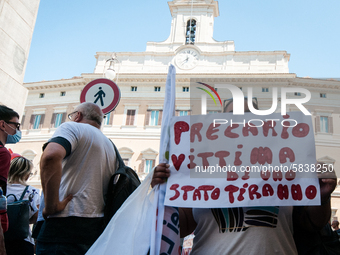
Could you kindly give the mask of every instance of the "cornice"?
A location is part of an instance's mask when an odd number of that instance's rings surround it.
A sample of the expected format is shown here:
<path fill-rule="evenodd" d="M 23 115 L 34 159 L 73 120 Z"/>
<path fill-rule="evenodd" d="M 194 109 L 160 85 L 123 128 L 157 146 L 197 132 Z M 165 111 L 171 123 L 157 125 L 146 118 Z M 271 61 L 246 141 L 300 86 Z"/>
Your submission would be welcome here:
<path fill-rule="evenodd" d="M 24 83 L 23 86 L 29 90 L 36 90 L 49 89 L 62 88 L 73 87 L 82 86 L 86 85 L 86 80 L 82 77 L 75 77 L 70 79 L 65 79 L 46 81 L 32 82 L 28 83 Z"/>
<path fill-rule="evenodd" d="M 176 81 L 178 83 L 186 83 L 204 80 L 205 82 L 214 83 L 250 83 L 254 84 L 263 83 L 285 83 L 286 86 L 312 88 L 316 88 L 319 90 L 340 90 L 340 81 L 331 79 L 327 80 L 321 79 L 306 78 L 296 77 L 296 74 L 290 73 L 258 73 L 254 74 L 246 73 L 233 73 L 229 74 L 223 73 L 202 73 L 198 74 L 190 73 L 184 74 L 177 74 Z M 85 73 L 80 77 L 64 80 L 65 79 L 50 81 L 43 81 L 39 82 L 25 83 L 24 87 L 31 91 L 62 88 L 81 88 L 91 81 L 98 78 L 102 77 L 102 74 L 92 73 Z M 124 85 L 124 83 L 148 83 L 146 84 L 155 83 L 166 83 L 167 74 L 153 73 L 125 73 L 119 75 L 118 85 Z M 268 86 L 276 86 L 276 84 L 268 84 Z"/>
<path fill-rule="evenodd" d="M 115 53 L 119 59 L 121 57 L 128 56 L 126 57 L 135 56 L 175 56 L 177 52 L 183 49 L 188 48 L 194 48 L 199 51 L 200 55 L 205 56 L 223 56 L 236 55 L 234 56 L 243 55 L 241 56 L 248 55 L 256 55 L 260 56 L 267 55 L 282 55 L 290 60 L 290 54 L 285 51 L 229 51 L 225 50 L 221 51 L 203 51 L 204 47 L 216 46 L 220 47 L 221 44 L 229 43 L 233 43 L 233 41 L 221 41 L 223 42 L 209 43 L 198 43 L 194 45 L 182 45 L 184 44 L 179 45 L 176 43 L 168 43 L 169 49 L 175 48 L 175 50 L 163 51 L 156 51 L 134 52 L 119 52 Z M 99 56 L 104 56 L 108 58 L 112 56 L 113 52 L 96 52 L 95 58 L 98 59 Z M 150 44 L 156 42 L 147 42 Z M 160 43 L 156 43 L 157 45 L 161 45 Z"/>

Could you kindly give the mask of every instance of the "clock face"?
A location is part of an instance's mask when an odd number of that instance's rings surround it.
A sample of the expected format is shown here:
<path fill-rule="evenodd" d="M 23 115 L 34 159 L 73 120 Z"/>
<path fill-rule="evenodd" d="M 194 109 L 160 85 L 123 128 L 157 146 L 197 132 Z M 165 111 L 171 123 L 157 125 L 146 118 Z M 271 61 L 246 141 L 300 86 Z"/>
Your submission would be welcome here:
<path fill-rule="evenodd" d="M 188 70 L 193 68 L 197 65 L 199 57 L 199 55 L 195 50 L 191 49 L 185 49 L 181 51 L 176 55 L 176 64 L 179 68 Z"/>

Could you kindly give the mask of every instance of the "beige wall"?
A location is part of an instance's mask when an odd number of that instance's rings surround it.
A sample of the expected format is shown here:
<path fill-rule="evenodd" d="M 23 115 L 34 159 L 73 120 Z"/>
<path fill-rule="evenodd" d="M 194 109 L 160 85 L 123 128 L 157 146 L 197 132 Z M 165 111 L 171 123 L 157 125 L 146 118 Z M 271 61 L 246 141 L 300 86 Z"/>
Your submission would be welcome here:
<path fill-rule="evenodd" d="M 40 0 L 29 0 L 31 1 L 19 0 L 14 1 L 6 0 L 2 0 L 0 3 L 0 55 L 0 104 L 4 104 L 12 108 L 22 115 L 24 109 L 28 90 L 22 86 L 23 81 L 33 32 L 37 15 Z"/>

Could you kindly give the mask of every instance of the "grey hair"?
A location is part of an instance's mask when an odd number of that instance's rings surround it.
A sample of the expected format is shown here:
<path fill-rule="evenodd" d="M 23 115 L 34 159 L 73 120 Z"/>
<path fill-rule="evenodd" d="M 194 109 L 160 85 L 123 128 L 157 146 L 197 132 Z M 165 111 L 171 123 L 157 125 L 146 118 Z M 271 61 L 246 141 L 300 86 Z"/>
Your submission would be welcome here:
<path fill-rule="evenodd" d="M 103 114 L 99 107 L 95 104 L 93 103 L 87 102 L 80 105 L 79 105 L 78 109 L 82 114 L 85 119 L 93 121 L 95 121 L 100 127 L 103 120 Z"/>

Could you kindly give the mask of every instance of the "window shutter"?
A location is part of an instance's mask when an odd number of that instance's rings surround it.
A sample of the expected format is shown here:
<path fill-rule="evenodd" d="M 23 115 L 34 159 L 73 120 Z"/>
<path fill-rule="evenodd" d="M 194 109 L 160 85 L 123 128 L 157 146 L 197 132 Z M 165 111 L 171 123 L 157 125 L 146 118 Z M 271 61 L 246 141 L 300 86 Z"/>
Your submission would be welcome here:
<path fill-rule="evenodd" d="M 162 123 L 162 116 L 163 110 L 159 110 L 159 114 L 158 125 L 161 125 Z"/>
<path fill-rule="evenodd" d="M 316 134 L 318 131 L 319 133 L 321 129 L 320 128 L 320 116 L 316 116 L 315 121 L 315 128 Z"/>
<path fill-rule="evenodd" d="M 39 124 L 40 128 L 44 127 L 43 126 L 45 117 L 45 114 L 41 114 L 40 126 Z"/>
<path fill-rule="evenodd" d="M 149 124 L 151 114 L 151 110 L 147 110 L 146 114 L 145 115 L 145 126 L 148 126 Z"/>
<path fill-rule="evenodd" d="M 57 114 L 55 113 L 52 114 L 51 123 L 51 127 L 53 128 L 55 124 Z"/>
<path fill-rule="evenodd" d="M 333 117 L 328 117 L 328 131 L 329 133 L 333 133 Z"/>
<path fill-rule="evenodd" d="M 30 123 L 29 128 L 30 129 L 33 127 L 36 116 L 37 115 L 32 114 L 30 119 Z"/>
<path fill-rule="evenodd" d="M 179 110 L 176 110 L 175 112 L 175 116 L 179 116 Z"/>
<path fill-rule="evenodd" d="M 21 128 L 23 129 L 25 119 L 25 115 L 23 115 L 21 122 Z"/>
<path fill-rule="evenodd" d="M 188 115 L 191 115 L 191 110 L 188 110 Z"/>
<path fill-rule="evenodd" d="M 139 167 L 139 171 L 137 171 L 141 173 L 144 172 L 145 160 L 146 159 L 142 159 L 140 164 Z"/>
<path fill-rule="evenodd" d="M 65 111 L 63 114 L 62 112 L 62 118 L 61 123 L 64 123 L 66 118 L 66 114 L 67 115 Z"/>
<path fill-rule="evenodd" d="M 114 111 L 110 112 L 109 126 L 110 124 L 112 126 L 113 123 Z"/>
<path fill-rule="evenodd" d="M 131 110 L 127 110 L 126 123 L 126 125 L 130 125 L 131 114 Z"/>
<path fill-rule="evenodd" d="M 127 110 L 126 125 L 134 125 L 135 110 Z"/>
<path fill-rule="evenodd" d="M 130 125 L 134 125 L 135 114 L 135 110 L 131 110 L 130 124 Z"/>
<path fill-rule="evenodd" d="M 152 160 L 152 170 L 155 166 L 155 160 Z"/>

